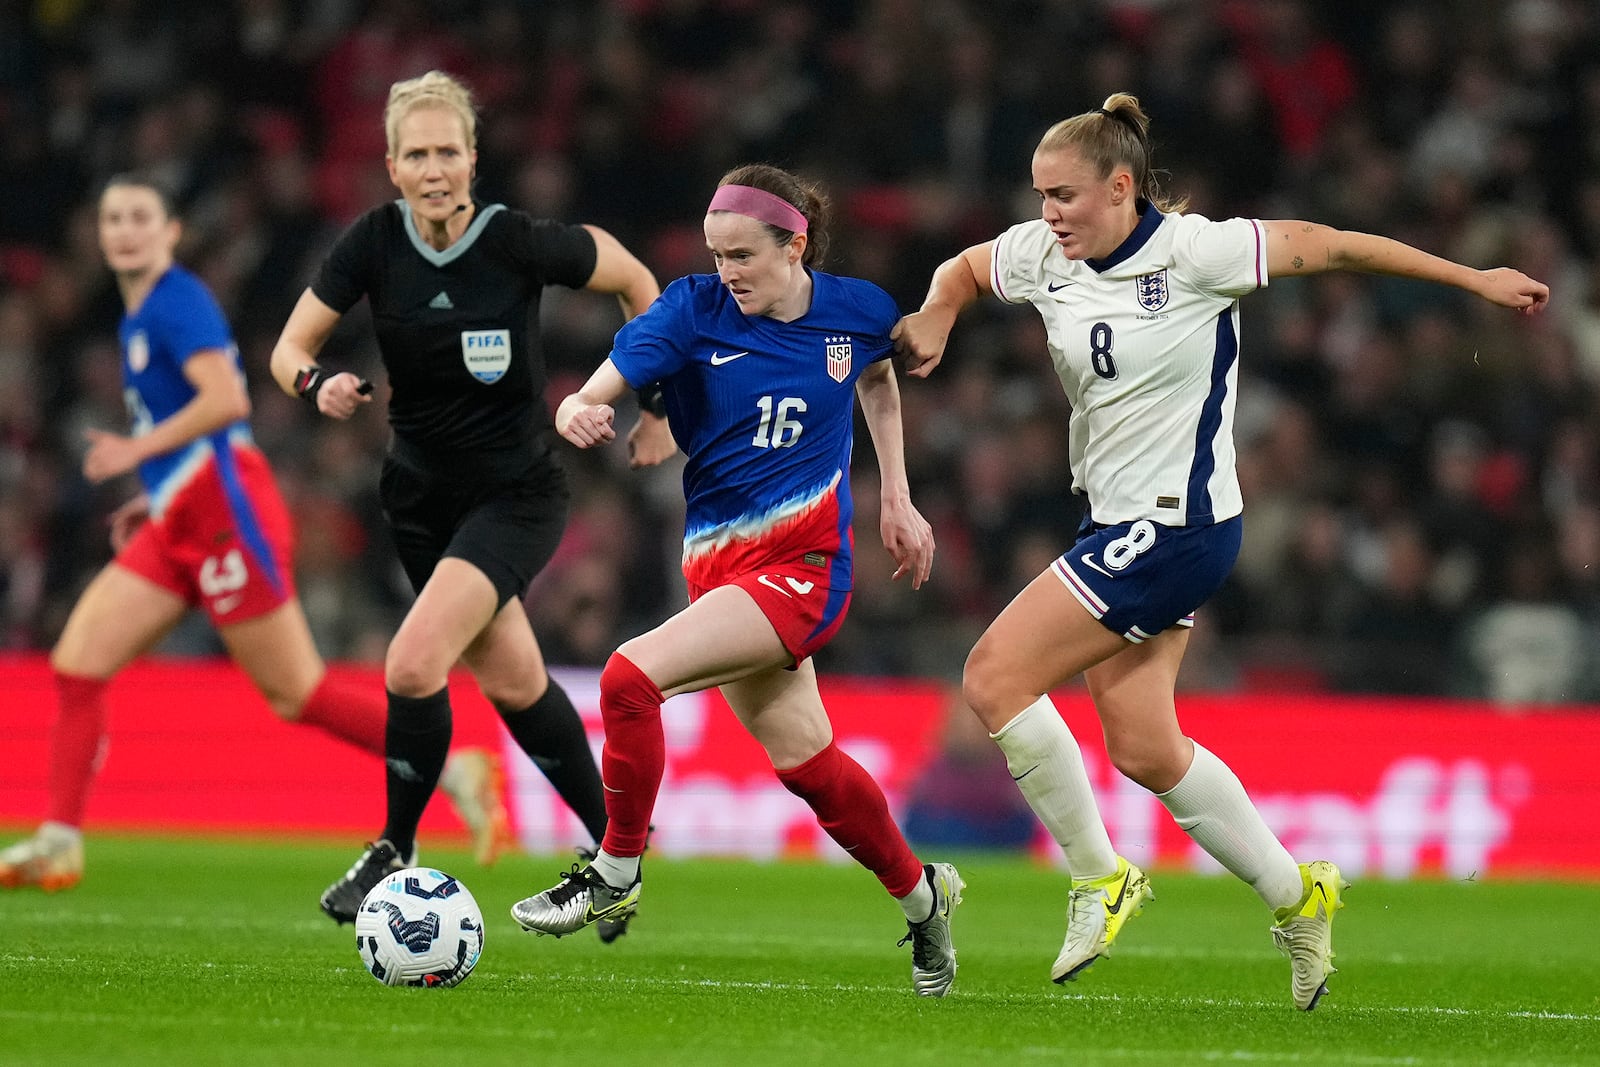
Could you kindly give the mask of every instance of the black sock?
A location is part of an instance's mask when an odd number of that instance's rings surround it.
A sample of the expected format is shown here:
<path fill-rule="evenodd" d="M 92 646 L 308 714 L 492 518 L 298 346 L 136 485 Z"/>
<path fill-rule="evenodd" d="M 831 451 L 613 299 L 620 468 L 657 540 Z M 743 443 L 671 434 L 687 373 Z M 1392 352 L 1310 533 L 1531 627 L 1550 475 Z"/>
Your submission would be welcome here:
<path fill-rule="evenodd" d="M 564 690 L 551 678 L 546 693 L 530 707 L 517 711 L 497 709 L 515 741 L 543 773 L 568 806 L 584 824 L 596 844 L 603 836 L 606 824 L 604 797 L 600 776 L 581 719 Z"/>
<path fill-rule="evenodd" d="M 403 858 L 409 857 L 414 848 L 417 828 L 425 808 L 434 791 L 448 755 L 452 729 L 451 710 L 447 687 L 429 696 L 414 699 L 389 692 L 386 737 L 387 819 L 383 835 Z"/>

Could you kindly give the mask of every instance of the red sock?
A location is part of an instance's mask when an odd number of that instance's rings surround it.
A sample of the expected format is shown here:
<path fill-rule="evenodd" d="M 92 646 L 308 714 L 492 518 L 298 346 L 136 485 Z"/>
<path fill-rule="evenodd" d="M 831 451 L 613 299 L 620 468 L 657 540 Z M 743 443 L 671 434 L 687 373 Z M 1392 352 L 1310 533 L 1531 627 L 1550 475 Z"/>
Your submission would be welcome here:
<path fill-rule="evenodd" d="M 49 774 L 50 804 L 48 821 L 81 827 L 91 783 L 102 761 L 106 722 L 105 692 L 107 681 L 65 674 L 58 671 L 54 675 L 58 696 L 58 711 L 53 731 Z"/>
<path fill-rule="evenodd" d="M 823 829 L 857 861 L 875 874 L 892 896 L 898 899 L 914 891 L 924 876 L 923 868 L 891 816 L 885 796 L 869 774 L 831 741 L 825 749 L 796 768 L 775 771 L 783 785 L 813 808 Z"/>
<path fill-rule="evenodd" d="M 605 732 L 601 768 L 608 822 L 601 846 L 612 857 L 641 856 L 646 845 L 651 817 L 665 767 L 665 743 L 660 711 L 663 699 L 660 689 L 637 666 L 619 653 L 612 653 L 600 677 L 600 705 Z"/>
<path fill-rule="evenodd" d="M 302 708 L 297 722 L 316 728 L 382 759 L 385 755 L 385 736 L 387 709 L 385 694 L 371 685 L 336 682 L 329 674 L 325 674 Z"/>

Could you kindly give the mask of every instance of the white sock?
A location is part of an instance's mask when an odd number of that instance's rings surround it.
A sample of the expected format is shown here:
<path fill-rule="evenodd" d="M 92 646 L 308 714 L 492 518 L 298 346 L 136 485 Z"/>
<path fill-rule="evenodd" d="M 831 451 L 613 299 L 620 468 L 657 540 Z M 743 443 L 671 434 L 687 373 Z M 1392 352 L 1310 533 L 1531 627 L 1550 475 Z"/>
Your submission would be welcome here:
<path fill-rule="evenodd" d="M 640 857 L 615 857 L 603 850 L 598 850 L 591 866 L 612 889 L 622 889 L 631 886 L 638 876 L 640 865 Z"/>
<path fill-rule="evenodd" d="M 1250 885 L 1274 910 L 1297 903 L 1303 892 L 1303 883 L 1297 863 L 1267 826 L 1234 773 L 1216 756 L 1195 742 L 1193 763 L 1178 784 L 1166 792 L 1156 794 L 1182 829 L 1223 867 Z"/>
<path fill-rule="evenodd" d="M 81 840 L 82 834 L 79 827 L 64 823 L 51 821 L 46 821 L 41 824 L 37 833 L 37 837 L 69 844 L 74 843 Z"/>
<path fill-rule="evenodd" d="M 1070 873 L 1075 878 L 1097 878 L 1113 873 L 1117 868 L 1117 856 L 1100 815 L 1077 741 L 1047 695 L 1041 697 L 991 736 L 1006 756 L 1009 771 L 1027 802 L 1063 850 Z"/>
<path fill-rule="evenodd" d="M 908 921 L 918 923 L 924 922 L 932 917 L 935 901 L 933 889 L 925 873 L 913 891 L 905 896 L 897 899 Z"/>

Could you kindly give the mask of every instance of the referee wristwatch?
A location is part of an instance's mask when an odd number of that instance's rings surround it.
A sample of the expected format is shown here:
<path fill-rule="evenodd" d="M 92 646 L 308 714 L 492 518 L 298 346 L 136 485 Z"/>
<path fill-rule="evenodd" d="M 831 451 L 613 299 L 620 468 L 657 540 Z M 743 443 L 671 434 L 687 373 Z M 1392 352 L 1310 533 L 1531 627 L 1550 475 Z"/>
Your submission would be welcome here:
<path fill-rule="evenodd" d="M 326 379 L 325 371 L 320 367 L 315 365 L 307 365 L 298 371 L 294 380 L 294 391 L 297 396 L 315 405 L 317 401 L 317 395 Z"/>

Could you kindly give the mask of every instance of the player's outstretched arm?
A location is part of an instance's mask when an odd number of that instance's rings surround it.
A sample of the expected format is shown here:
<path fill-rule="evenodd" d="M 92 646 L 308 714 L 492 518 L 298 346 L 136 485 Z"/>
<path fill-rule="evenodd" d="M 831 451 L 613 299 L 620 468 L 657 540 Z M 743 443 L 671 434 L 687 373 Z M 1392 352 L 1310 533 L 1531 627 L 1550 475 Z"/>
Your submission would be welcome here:
<path fill-rule="evenodd" d="M 891 334 L 897 351 L 905 358 L 908 376 L 926 378 L 941 361 L 950 331 L 961 311 L 975 302 L 983 294 L 993 292 L 990 280 L 993 251 L 993 241 L 969 248 L 942 264 L 934 273 L 928 294 L 919 310 L 901 319 Z"/>
<path fill-rule="evenodd" d="M 613 403 L 631 388 L 608 356 L 581 389 L 567 396 L 559 405 L 554 420 L 557 431 L 566 439 L 578 447 L 586 448 L 613 440 L 615 435 Z"/>
<path fill-rule="evenodd" d="M 911 502 L 904 452 L 900 396 L 891 361 L 885 359 L 872 364 L 857 380 L 857 394 L 878 457 L 881 484 L 880 529 L 884 545 L 896 562 L 895 580 L 909 574 L 914 588 L 919 588 L 930 576 L 935 549 L 931 526 Z"/>
<path fill-rule="evenodd" d="M 1550 299 L 1548 286 L 1516 270 L 1503 267 L 1483 271 L 1439 257 L 1387 237 L 1339 229 L 1300 220 L 1264 221 L 1268 272 L 1273 278 L 1342 270 L 1407 277 L 1454 286 L 1496 304 L 1531 314 L 1540 311 Z"/>

